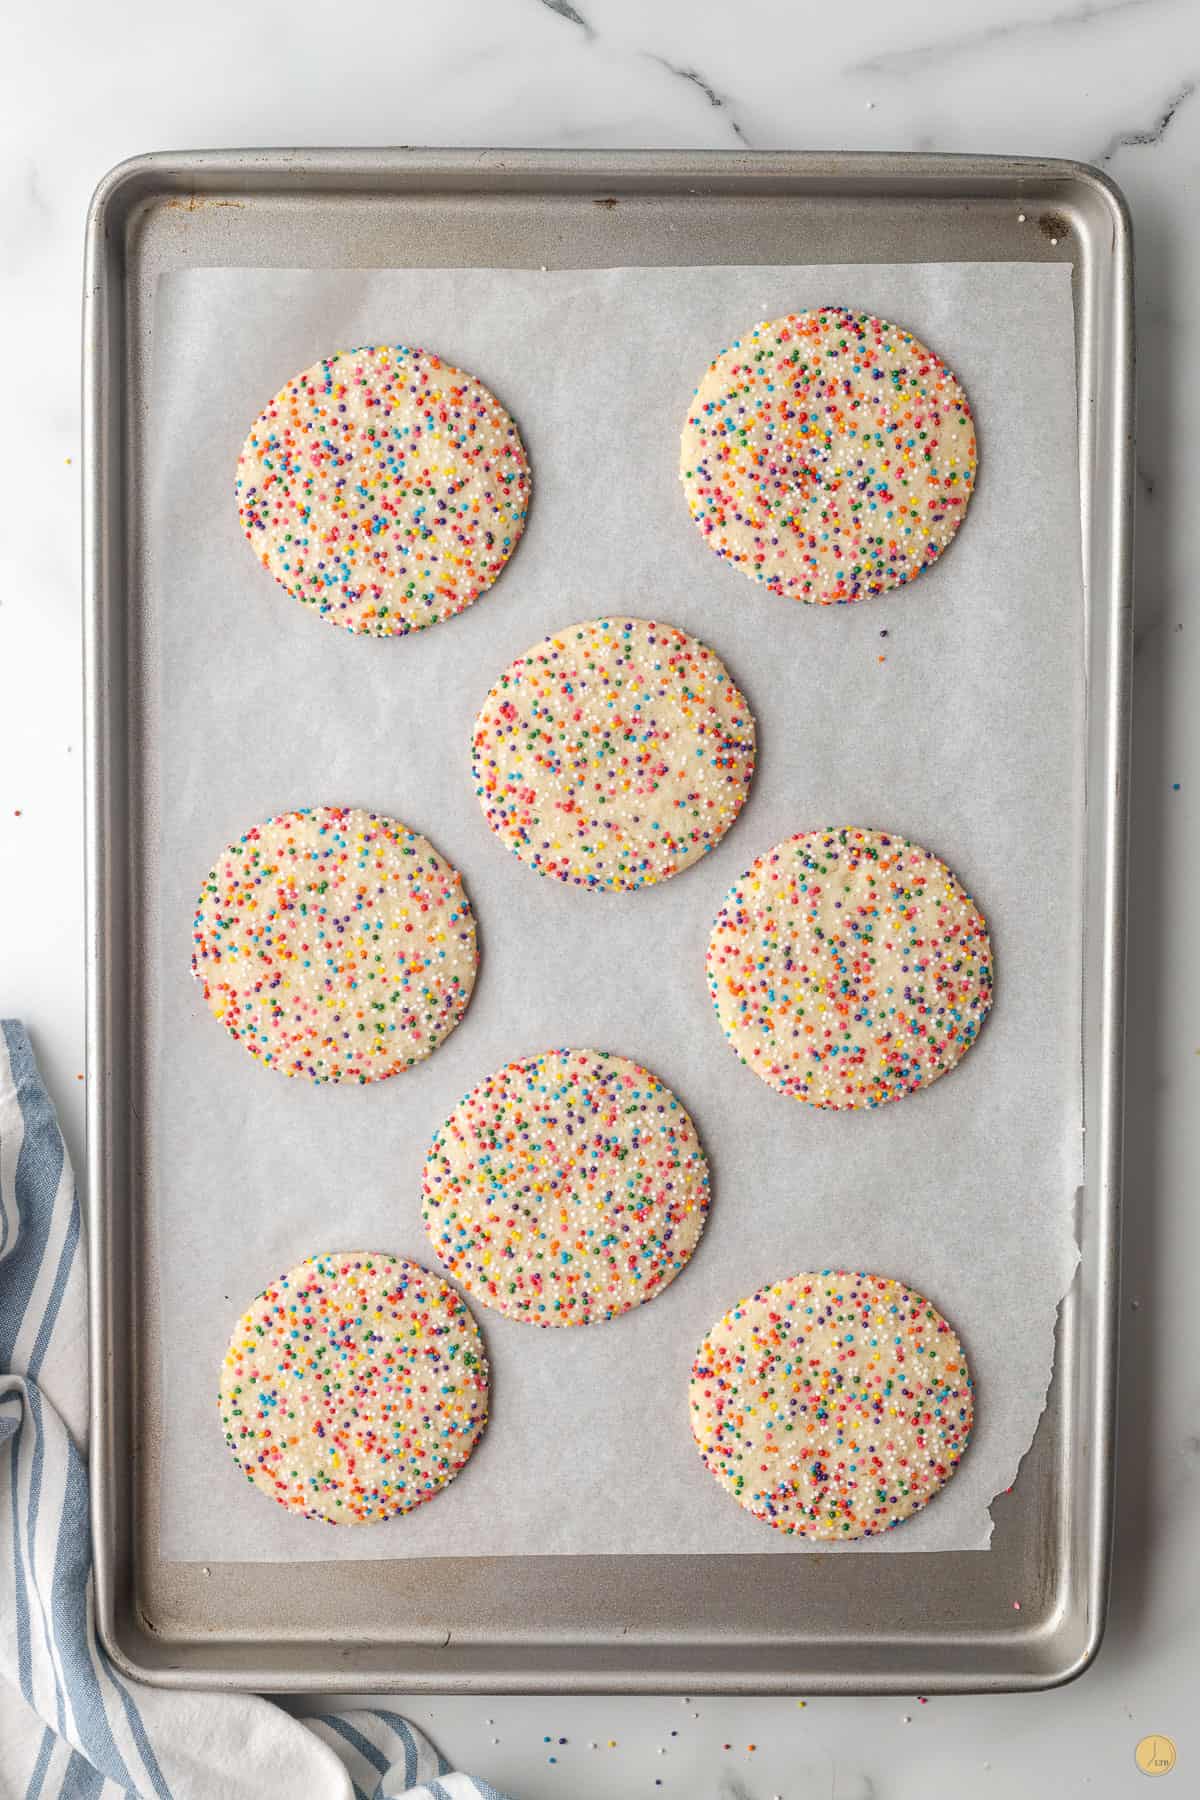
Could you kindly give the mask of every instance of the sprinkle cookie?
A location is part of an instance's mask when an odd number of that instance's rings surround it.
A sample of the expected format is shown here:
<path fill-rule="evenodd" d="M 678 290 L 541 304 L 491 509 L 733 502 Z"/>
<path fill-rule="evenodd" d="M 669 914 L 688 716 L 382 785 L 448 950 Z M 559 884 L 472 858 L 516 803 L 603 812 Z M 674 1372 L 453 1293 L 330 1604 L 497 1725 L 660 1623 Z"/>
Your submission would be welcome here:
<path fill-rule="evenodd" d="M 711 931 L 706 962 L 710 990 L 724 1032 L 740 1059 L 778 1091 L 822 1108 L 874 1107 L 912 1093 L 952 1069 L 976 1040 L 992 1000 L 992 953 L 985 920 L 951 872 L 925 849 L 887 832 L 848 827 L 799 834 L 766 851 L 731 889 Z"/>
<path fill-rule="evenodd" d="M 401 635 L 454 616 L 493 584 L 523 533 L 530 494 L 530 467 L 516 425 L 486 386 L 426 350 L 381 345 L 337 353 L 292 378 L 254 421 L 239 457 L 235 494 L 242 528 L 262 564 L 289 593 L 348 631 L 382 636 Z"/>
<path fill-rule="evenodd" d="M 922 1509 L 953 1474 L 967 1446 L 973 1422 L 973 1385 L 961 1345 L 948 1323 L 928 1300 L 898 1281 L 869 1273 L 800 1273 L 763 1288 L 719 1318 L 698 1348 L 690 1384 L 691 1426 L 705 1466 L 748 1512 L 784 1533 L 834 1542 L 879 1535 Z"/>
<path fill-rule="evenodd" d="M 708 1165 L 690 1117 L 674 1094 L 648 1070 L 621 1056 L 590 1050 L 559 1050 L 509 1064 L 484 1080 L 460 1103 L 434 1139 L 424 1171 L 424 1220 L 438 1257 L 474 1298 L 513 1318 L 547 1326 L 586 1325 L 608 1320 L 652 1298 L 673 1281 L 693 1253 L 705 1224 L 709 1197 Z"/>
<path fill-rule="evenodd" d="M 755 727 L 748 705 L 720 660 L 707 646 L 675 627 L 630 617 L 581 622 L 547 639 L 513 662 L 490 691 L 476 722 L 472 751 L 476 790 L 489 824 L 510 849 L 539 873 L 595 890 L 629 890 L 668 879 L 714 848 L 738 814 L 749 789 L 755 761 Z"/>
<path fill-rule="evenodd" d="M 973 490 L 977 464 L 976 437 L 968 400 L 953 372 L 914 336 L 888 321 L 844 308 L 825 307 L 760 324 L 714 359 L 696 391 L 682 434 L 680 470 L 690 514 L 715 553 L 780 595 L 817 604 L 847 603 L 903 585 L 935 561 L 955 535 Z"/>
<path fill-rule="evenodd" d="M 452 1032 L 465 1011 L 474 984 L 477 960 L 475 924 L 460 876 L 428 840 L 399 823 L 359 809 L 320 807 L 287 812 L 253 828 L 221 855 L 202 887 L 194 922 L 192 968 L 213 1014 L 253 1057 L 283 1073 L 322 1082 L 381 1080 L 425 1058 Z"/>
<path fill-rule="evenodd" d="M 235 1327 L 220 1373 L 219 1408 L 226 1442 L 249 1483 L 294 1513 L 333 1524 L 368 1525 L 411 1510 L 443 1489 L 465 1465 L 483 1431 L 488 1411 L 488 1367 L 479 1331 L 464 1301 L 445 1282 L 413 1263 L 385 1253 L 343 1252 L 309 1257 L 260 1293 Z"/>

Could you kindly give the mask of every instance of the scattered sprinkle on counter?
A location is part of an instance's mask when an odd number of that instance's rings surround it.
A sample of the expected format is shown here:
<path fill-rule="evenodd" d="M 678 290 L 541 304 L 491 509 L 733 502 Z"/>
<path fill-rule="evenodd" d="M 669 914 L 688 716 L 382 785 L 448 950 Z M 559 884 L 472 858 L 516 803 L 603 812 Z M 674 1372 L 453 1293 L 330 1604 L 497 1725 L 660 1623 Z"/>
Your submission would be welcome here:
<path fill-rule="evenodd" d="M 317 1082 L 366 1082 L 387 1078 L 427 1057 L 459 1023 L 470 998 L 477 968 L 476 926 L 459 874 L 426 839 L 402 824 L 356 808 L 316 807 L 284 813 L 253 828 L 221 854 L 201 889 L 194 922 L 192 968 L 214 1016 L 251 1056 L 284 1074 Z"/>
<path fill-rule="evenodd" d="M 923 1507 L 953 1474 L 968 1444 L 974 1413 L 973 1386 L 963 1350 L 952 1328 L 929 1301 L 897 1280 L 863 1273 L 828 1271 L 790 1276 L 739 1302 L 717 1321 L 696 1352 L 690 1386 L 691 1426 L 702 1460 L 719 1483 L 752 1515 L 785 1534 L 836 1542 L 883 1534 Z"/>
<path fill-rule="evenodd" d="M 950 870 L 928 851 L 896 835 L 856 826 L 801 833 L 772 847 L 734 884 L 714 922 L 705 960 L 710 991 L 724 1034 L 741 1060 L 778 1092 L 827 1110 L 874 1107 L 924 1088 L 954 1067 L 975 1041 L 992 1002 L 993 958 L 985 919 Z"/>
<path fill-rule="evenodd" d="M 364 1252 L 338 1252 L 307 1258 L 262 1292 L 235 1326 L 220 1374 L 219 1407 L 227 1445 L 250 1483 L 294 1513 L 333 1524 L 370 1525 L 411 1509 L 435 1496 L 464 1467 L 485 1425 L 488 1411 L 488 1365 L 478 1329 L 463 1299 L 438 1277 L 397 1256 Z"/>
<path fill-rule="evenodd" d="M 662 1292 L 688 1262 L 704 1228 L 709 1201 L 709 1168 L 694 1125 L 679 1099 L 651 1072 L 624 1057 L 601 1051 L 562 1049 L 508 1064 L 474 1087 L 437 1132 L 426 1160 L 423 1182 L 424 1222 L 433 1247 L 450 1274 L 477 1300 L 515 1319 L 545 1326 L 582 1326 L 612 1319 Z"/>
<path fill-rule="evenodd" d="M 291 595 L 351 632 L 381 636 L 403 635 L 458 614 L 491 586 L 514 551 L 524 529 L 532 485 L 526 452 L 513 419 L 483 384 L 425 349 L 379 345 L 340 352 L 293 377 L 256 418 L 239 456 L 235 491 L 242 530 L 263 566 Z"/>
<path fill-rule="evenodd" d="M 733 822 L 747 797 L 755 762 L 755 725 L 746 700 L 713 650 L 676 627 L 634 618 L 612 618 L 576 624 L 534 646 L 509 666 L 490 691 L 476 722 L 472 747 L 476 792 L 489 824 L 509 849 L 540 874 L 595 890 L 632 890 L 668 879 L 713 849 Z"/>
<path fill-rule="evenodd" d="M 976 435 L 967 397 L 952 371 L 916 337 L 889 321 L 841 307 L 829 306 L 761 323 L 715 358 L 697 389 L 682 433 L 680 473 L 691 516 L 714 553 L 775 593 L 819 605 L 846 603 L 902 586 L 935 561 L 952 539 L 963 518 L 977 475 Z"/>

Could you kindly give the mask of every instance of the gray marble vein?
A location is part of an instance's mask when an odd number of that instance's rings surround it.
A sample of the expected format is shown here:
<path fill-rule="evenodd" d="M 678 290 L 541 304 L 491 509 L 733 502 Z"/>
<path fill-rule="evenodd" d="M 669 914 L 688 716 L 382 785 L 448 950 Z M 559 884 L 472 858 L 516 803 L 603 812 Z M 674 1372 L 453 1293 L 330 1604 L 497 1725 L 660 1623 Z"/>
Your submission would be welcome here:
<path fill-rule="evenodd" d="M 1108 0 L 1107 5 L 1097 0 L 1081 0 L 1080 4 L 1043 16 L 993 22 L 958 34 L 949 34 L 918 44 L 883 52 L 849 65 L 845 74 L 887 74 L 952 61 L 1001 40 L 1053 34 L 1103 18 L 1162 4 L 1162 0 Z"/>
<path fill-rule="evenodd" d="M 539 3 L 557 15 L 580 28 L 590 40 L 596 36 L 595 27 L 567 0 L 539 0 Z"/>
<path fill-rule="evenodd" d="M 691 84 L 705 97 L 711 107 L 721 112 L 739 142 L 749 148 L 749 141 L 743 129 L 730 110 L 730 100 L 711 85 L 700 72 L 693 67 L 677 64 L 663 56 L 648 52 L 649 59 L 674 76 Z"/>
<path fill-rule="evenodd" d="M 27 197 L 32 210 L 43 217 L 49 216 L 50 208 L 42 189 L 41 181 L 37 165 L 31 160 L 28 165 L 26 184 Z"/>
<path fill-rule="evenodd" d="M 1151 147 L 1161 141 L 1181 108 L 1196 92 L 1196 80 L 1187 80 L 1173 95 L 1153 126 L 1147 129 L 1119 132 L 1110 137 L 1103 149 L 1092 160 L 1099 166 L 1106 167 L 1121 148 Z"/>

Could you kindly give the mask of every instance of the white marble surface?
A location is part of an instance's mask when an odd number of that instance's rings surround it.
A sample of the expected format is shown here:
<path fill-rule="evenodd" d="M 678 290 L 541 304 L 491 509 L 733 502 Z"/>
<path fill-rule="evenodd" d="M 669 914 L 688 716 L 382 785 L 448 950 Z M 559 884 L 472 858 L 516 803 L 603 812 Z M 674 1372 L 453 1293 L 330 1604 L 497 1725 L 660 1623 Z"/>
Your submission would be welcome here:
<path fill-rule="evenodd" d="M 1181 1754 L 1165 1792 L 1196 1792 L 1200 1745 L 1193 1716 L 1200 1663 L 1200 1208 L 1200 961 L 1193 882 L 1200 877 L 1200 623 L 1189 605 L 1200 558 L 1200 510 L 1186 500 L 1186 472 L 1200 453 L 1194 395 L 1200 391 L 1200 216 L 1200 10 L 1189 0 L 983 0 L 955 11 L 939 0 L 868 0 L 824 8 L 804 0 L 739 0 L 722 8 L 659 0 L 362 0 L 353 8 L 293 0 L 211 0 L 192 6 L 13 3 L 6 11 L 0 66 L 0 280 L 8 348 L 0 461 L 10 525 L 0 540 L 0 1007 L 27 1019 L 79 1155 L 82 1103 L 82 940 L 77 483 L 79 279 L 83 212 L 96 178 L 136 150 L 237 145 L 419 143 L 933 149 L 1057 154 L 1102 162 L 1126 188 L 1137 232 L 1140 384 L 1140 466 L 1126 1261 L 1117 1563 L 1109 1637 L 1095 1667 L 1069 1690 L 1032 1697 L 786 1702 L 436 1700 L 410 1704 L 454 1758 L 523 1800 L 653 1795 L 739 1800 L 913 1800 L 928 1793 L 1121 1796 L 1142 1790 L 1132 1751 L 1144 1732 L 1172 1734 Z"/>

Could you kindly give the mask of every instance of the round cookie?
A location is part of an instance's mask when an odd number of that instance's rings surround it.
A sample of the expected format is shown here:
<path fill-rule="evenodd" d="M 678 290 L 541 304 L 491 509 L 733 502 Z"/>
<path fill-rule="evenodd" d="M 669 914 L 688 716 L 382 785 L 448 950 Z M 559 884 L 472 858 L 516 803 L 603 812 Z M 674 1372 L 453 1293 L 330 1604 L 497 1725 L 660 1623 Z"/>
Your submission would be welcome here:
<path fill-rule="evenodd" d="M 322 617 L 355 633 L 399 636 L 451 617 L 466 608 L 495 581 L 523 532 L 532 484 L 526 453 L 514 421 L 484 384 L 424 349 L 378 345 L 336 353 L 292 378 L 255 419 L 239 457 L 236 492 L 241 528 L 264 567 L 292 596 L 317 609 Z"/>
<path fill-rule="evenodd" d="M 802 833 L 772 847 L 733 885 L 714 923 L 705 960 L 710 990 L 723 1030 L 740 1059 L 778 1091 L 824 1109 L 876 1107 L 924 1087 L 954 1067 L 974 1042 L 992 1001 L 992 953 L 984 916 L 950 871 L 928 851 L 896 835 L 857 826 Z"/>
<path fill-rule="evenodd" d="M 666 880 L 714 848 L 738 814 L 749 789 L 755 761 L 755 727 L 749 707 L 720 660 L 707 646 L 676 627 L 630 617 L 581 622 L 549 637 L 513 662 L 492 688 L 476 721 L 473 743 L 475 787 L 489 824 L 510 849 L 539 873 L 592 889 L 627 890 Z"/>
<path fill-rule="evenodd" d="M 483 1081 L 461 1102 L 435 1136 L 424 1170 L 424 1220 L 436 1253 L 470 1295 L 510 1317 L 546 1326 L 588 1325 L 613 1318 L 661 1293 L 687 1263 L 704 1229 L 709 1199 L 708 1165 L 691 1119 L 671 1090 L 645 1068 L 621 1056 L 590 1050 L 558 1050 L 508 1064 Z"/>
<path fill-rule="evenodd" d="M 872 1274 L 826 1271 L 795 1275 L 762 1288 L 717 1320 L 698 1349 L 690 1382 L 691 1426 L 705 1466 L 748 1512 L 783 1532 L 832 1542 L 879 1535 L 923 1508 L 955 1471 L 968 1443 L 973 1421 L 973 1385 L 961 1345 L 951 1327 L 931 1303 L 899 1281 Z"/>
<path fill-rule="evenodd" d="M 452 1032 L 468 1006 L 477 964 L 475 923 L 460 875 L 427 840 L 397 822 L 360 809 L 316 807 L 284 813 L 252 829 L 222 853 L 201 889 L 194 923 L 192 968 L 213 1014 L 253 1057 L 283 1073 L 322 1082 L 381 1080 L 425 1058 Z"/>
<path fill-rule="evenodd" d="M 760 324 L 713 360 L 696 391 L 682 433 L 680 471 L 690 513 L 714 552 L 775 593 L 817 604 L 847 603 L 906 584 L 937 559 L 957 531 L 974 486 L 977 464 L 976 438 L 969 402 L 953 372 L 913 335 L 889 321 L 831 305 Z"/>
<path fill-rule="evenodd" d="M 365 1252 L 341 1252 L 309 1257 L 271 1284 L 249 1307 L 233 1331 L 220 1374 L 219 1409 L 227 1445 L 250 1483 L 291 1511 L 333 1524 L 371 1524 L 411 1510 L 443 1489 L 465 1465 L 485 1426 L 488 1408 L 488 1365 L 477 1326 L 464 1301 L 440 1278 L 397 1256 Z"/>

